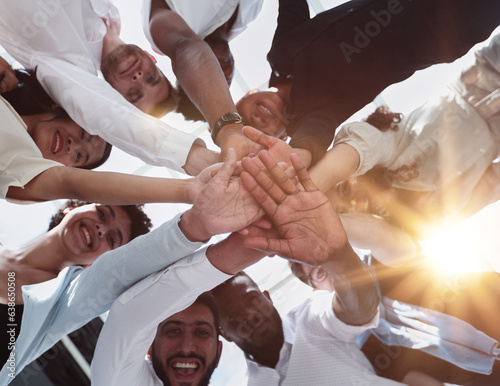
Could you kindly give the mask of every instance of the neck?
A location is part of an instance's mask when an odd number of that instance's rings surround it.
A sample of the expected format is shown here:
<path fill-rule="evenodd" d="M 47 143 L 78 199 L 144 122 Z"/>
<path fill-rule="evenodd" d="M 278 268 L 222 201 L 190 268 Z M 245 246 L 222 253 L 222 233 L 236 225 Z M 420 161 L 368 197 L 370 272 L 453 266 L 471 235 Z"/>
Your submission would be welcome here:
<path fill-rule="evenodd" d="M 251 354 L 247 353 L 248 357 L 259 364 L 271 368 L 275 368 L 279 360 L 279 356 L 281 348 L 272 349 L 260 350 L 263 351 L 255 354 Z"/>
<path fill-rule="evenodd" d="M 119 37 L 118 33 L 111 27 L 107 26 L 107 32 L 103 40 L 103 46 L 102 51 L 101 62 L 102 64 L 103 58 L 104 58 L 111 52 L 120 45 L 125 44 Z"/>
<path fill-rule="evenodd" d="M 60 237 L 58 237 L 54 229 L 26 245 L 14 250 L 4 250 L 2 254 L 10 263 L 18 267 L 29 267 L 30 270 L 37 271 L 42 275 L 53 274 L 55 277 L 62 269 L 73 264 L 65 259 L 65 255 L 63 247 L 60 242 Z"/>
<path fill-rule="evenodd" d="M 34 128 L 40 121 L 47 120 L 53 118 L 53 115 L 48 113 L 39 113 L 41 114 L 25 115 L 21 116 L 21 118 L 27 127 L 27 131 L 30 136 Z"/>

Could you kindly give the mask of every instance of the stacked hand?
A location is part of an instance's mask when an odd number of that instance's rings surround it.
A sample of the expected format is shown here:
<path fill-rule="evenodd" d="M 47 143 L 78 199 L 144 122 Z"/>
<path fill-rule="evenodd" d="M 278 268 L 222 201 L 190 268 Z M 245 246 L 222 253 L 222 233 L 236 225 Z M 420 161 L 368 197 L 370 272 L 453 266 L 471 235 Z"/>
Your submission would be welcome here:
<path fill-rule="evenodd" d="M 243 159 L 242 164 L 244 170 L 241 174 L 242 183 L 270 218 L 277 230 L 279 237 L 250 237 L 245 240 L 245 246 L 278 254 L 284 257 L 313 265 L 320 265 L 325 263 L 338 252 L 343 251 L 347 244 L 347 238 L 338 216 L 331 206 L 327 198 L 315 185 L 310 179 L 307 171 L 299 158 L 296 154 L 292 154 L 290 158 L 293 167 L 297 175 L 299 184 L 295 182 L 277 164 L 268 151 L 261 151 L 258 158 L 267 169 L 267 173 L 262 170 L 254 159 L 247 158 Z"/>
<path fill-rule="evenodd" d="M 243 186 L 239 178 L 232 175 L 236 166 L 236 157 L 234 152 L 231 148 L 228 153 L 228 157 L 213 178 L 209 179 L 215 170 L 204 172 L 196 182 L 198 187 L 207 182 L 201 191 L 195 195 L 196 186 L 191 193 L 195 196 L 193 202 L 193 207 L 183 215 L 183 222 L 189 222 L 189 227 L 181 223 L 184 233 L 192 240 L 205 240 L 217 234 L 239 231 L 260 219 L 264 213 L 249 193 Z"/>

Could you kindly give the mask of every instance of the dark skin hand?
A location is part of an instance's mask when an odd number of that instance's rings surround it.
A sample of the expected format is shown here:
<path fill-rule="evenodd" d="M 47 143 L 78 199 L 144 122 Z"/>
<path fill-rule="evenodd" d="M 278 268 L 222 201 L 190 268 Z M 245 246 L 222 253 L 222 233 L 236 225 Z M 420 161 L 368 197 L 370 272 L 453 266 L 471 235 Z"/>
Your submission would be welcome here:
<path fill-rule="evenodd" d="M 278 232 L 278 237 L 249 237 L 244 241 L 247 247 L 273 252 L 284 257 L 314 266 L 320 266 L 328 272 L 332 278 L 335 291 L 332 307 L 338 318 L 348 324 L 355 325 L 362 325 L 370 322 L 376 314 L 379 301 L 374 281 L 370 273 L 351 248 L 339 218 L 326 197 L 311 180 L 305 167 L 296 153 L 291 155 L 290 160 L 297 176 L 298 182 L 279 166 L 267 151 L 261 151 L 258 156 L 266 171 L 261 169 L 254 159 L 246 158 L 242 160 L 243 171 L 240 177 L 244 186 L 251 194 L 269 217 Z"/>

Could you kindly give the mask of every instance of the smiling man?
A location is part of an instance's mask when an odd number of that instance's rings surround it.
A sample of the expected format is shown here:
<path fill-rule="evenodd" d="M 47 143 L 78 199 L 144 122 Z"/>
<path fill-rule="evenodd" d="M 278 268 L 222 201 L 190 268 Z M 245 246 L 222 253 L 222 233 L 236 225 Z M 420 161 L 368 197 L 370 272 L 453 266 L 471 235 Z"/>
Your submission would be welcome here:
<path fill-rule="evenodd" d="M 194 176 L 207 166 L 218 161 L 218 154 L 207 149 L 202 141 L 191 135 L 178 130 L 151 116 L 159 117 L 176 108 L 178 97 L 174 89 L 149 55 L 135 45 L 126 44 L 119 38 L 120 20 L 118 11 L 110 1 L 100 0 L 57 1 L 53 0 L 28 0 L 22 3 L 12 0 L 0 2 L 0 44 L 27 69 L 36 69 L 37 78 L 53 100 L 64 109 L 74 121 L 93 135 L 97 135 L 126 152 L 140 158 L 147 163 L 185 171 Z M 98 77 L 100 70 L 109 83 Z"/>
<path fill-rule="evenodd" d="M 212 297 L 209 293 L 204 293 L 188 308 L 171 316 L 158 326 L 156 336 L 148 353 L 148 359 L 151 363 L 156 374 L 166 386 L 182 385 L 205 386 L 209 384 L 211 376 L 218 364 L 222 350 L 222 342 L 218 339 L 219 335 L 218 329 L 219 321 L 218 310 Z"/>

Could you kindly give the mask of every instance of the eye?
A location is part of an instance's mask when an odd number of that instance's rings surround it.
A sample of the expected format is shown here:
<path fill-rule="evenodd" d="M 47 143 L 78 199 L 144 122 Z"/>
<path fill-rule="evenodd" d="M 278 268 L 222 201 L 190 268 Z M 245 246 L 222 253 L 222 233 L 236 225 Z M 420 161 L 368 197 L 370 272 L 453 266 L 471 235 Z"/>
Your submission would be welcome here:
<path fill-rule="evenodd" d="M 104 211 L 99 207 L 96 208 L 96 209 L 98 213 L 98 215 L 101 221 L 105 221 L 106 219 L 106 217 Z"/>
<path fill-rule="evenodd" d="M 153 74 L 151 75 L 147 78 L 146 82 L 150 84 L 154 82 L 155 80 L 155 75 Z"/>
<path fill-rule="evenodd" d="M 108 233 L 107 237 L 108 243 L 111 249 L 114 249 L 115 247 L 115 242 L 114 237 L 110 234 Z"/>
<path fill-rule="evenodd" d="M 178 335 L 180 332 L 180 330 L 176 328 L 172 328 L 167 330 L 166 329 L 165 334 L 173 336 Z"/>
<path fill-rule="evenodd" d="M 200 329 L 196 331 L 196 334 L 202 336 L 208 336 L 211 334 L 207 331 L 202 329 Z"/>
<path fill-rule="evenodd" d="M 85 130 L 83 129 L 81 129 L 80 134 L 80 139 L 83 139 L 85 134 Z"/>
<path fill-rule="evenodd" d="M 79 162 L 81 158 L 81 153 L 78 152 L 75 159 L 75 163 L 79 163 Z"/>

